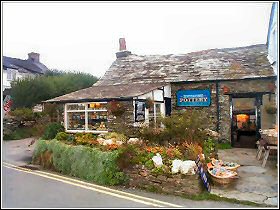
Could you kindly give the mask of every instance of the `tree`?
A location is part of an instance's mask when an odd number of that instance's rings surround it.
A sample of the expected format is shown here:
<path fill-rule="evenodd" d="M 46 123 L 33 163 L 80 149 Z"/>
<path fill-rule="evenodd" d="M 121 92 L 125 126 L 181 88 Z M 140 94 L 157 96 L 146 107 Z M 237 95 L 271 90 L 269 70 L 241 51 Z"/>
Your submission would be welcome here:
<path fill-rule="evenodd" d="M 81 89 L 87 88 L 93 85 L 99 78 L 87 73 L 75 72 L 65 72 L 57 70 L 52 71 L 48 71 L 46 75 L 41 76 L 37 76 L 34 78 L 27 78 L 20 80 L 12 82 L 11 95 L 13 100 L 13 104 L 12 109 L 19 108 L 28 107 L 30 108 L 42 101 L 50 99 L 59 96 Z"/>

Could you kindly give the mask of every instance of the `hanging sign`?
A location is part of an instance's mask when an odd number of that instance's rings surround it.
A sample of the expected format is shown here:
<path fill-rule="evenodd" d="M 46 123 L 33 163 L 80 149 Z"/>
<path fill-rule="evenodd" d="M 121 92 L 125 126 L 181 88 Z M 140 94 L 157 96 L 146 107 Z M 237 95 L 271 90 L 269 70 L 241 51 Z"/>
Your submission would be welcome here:
<path fill-rule="evenodd" d="M 207 176 L 204 170 L 201 161 L 200 163 L 200 158 L 198 154 L 198 157 L 196 161 L 195 162 L 198 168 L 198 172 L 203 183 L 203 184 L 209 193 L 211 191 L 211 187 L 208 180 Z"/>
<path fill-rule="evenodd" d="M 145 121 L 145 102 L 143 101 L 135 101 L 135 122 L 141 122 Z"/>
<path fill-rule="evenodd" d="M 210 106 L 211 98 L 210 90 L 178 90 L 176 96 L 177 94 L 177 106 Z"/>

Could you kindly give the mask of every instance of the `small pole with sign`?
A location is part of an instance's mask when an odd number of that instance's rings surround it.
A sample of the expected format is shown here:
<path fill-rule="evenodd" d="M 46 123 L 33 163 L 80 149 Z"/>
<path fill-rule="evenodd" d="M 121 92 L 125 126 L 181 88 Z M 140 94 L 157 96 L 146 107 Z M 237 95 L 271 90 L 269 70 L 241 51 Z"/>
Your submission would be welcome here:
<path fill-rule="evenodd" d="M 209 183 L 207 175 L 204 170 L 203 167 L 202 163 L 201 163 L 199 155 L 198 156 L 198 157 L 196 161 L 195 162 L 198 168 L 198 172 L 203 183 L 203 184 L 209 193 L 211 191 L 211 187 Z"/>

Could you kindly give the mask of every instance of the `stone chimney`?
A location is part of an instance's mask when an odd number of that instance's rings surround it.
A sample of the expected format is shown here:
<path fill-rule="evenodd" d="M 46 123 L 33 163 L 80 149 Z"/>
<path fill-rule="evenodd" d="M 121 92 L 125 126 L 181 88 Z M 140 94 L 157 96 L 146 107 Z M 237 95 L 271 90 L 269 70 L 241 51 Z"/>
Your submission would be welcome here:
<path fill-rule="evenodd" d="M 28 54 L 28 60 L 32 61 L 33 62 L 39 63 L 40 62 L 39 57 L 40 59 L 40 54 L 38 53 L 32 52 Z"/>
<path fill-rule="evenodd" d="M 119 38 L 119 52 L 116 53 L 116 57 L 119 58 L 126 57 L 131 54 L 131 52 L 126 50 L 126 43 L 125 38 Z"/>

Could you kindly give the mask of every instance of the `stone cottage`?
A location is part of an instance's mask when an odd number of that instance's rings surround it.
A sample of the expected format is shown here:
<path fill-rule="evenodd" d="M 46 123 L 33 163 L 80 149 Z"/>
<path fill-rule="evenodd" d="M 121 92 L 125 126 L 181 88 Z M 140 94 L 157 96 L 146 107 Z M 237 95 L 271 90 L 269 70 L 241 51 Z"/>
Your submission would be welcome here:
<path fill-rule="evenodd" d="M 236 146 L 254 146 L 260 128 L 268 128 L 273 126 L 273 113 L 266 110 L 274 106 L 275 83 L 276 77 L 267 58 L 267 48 L 264 44 L 234 48 L 212 49 L 177 55 L 136 55 L 126 50 L 124 39 L 120 39 L 120 51 L 115 54 L 117 58 L 99 81 L 91 87 L 74 92 L 46 101 L 52 103 L 63 103 L 65 107 L 64 120 L 66 131 L 71 132 L 86 132 L 101 133 L 113 129 L 118 117 L 108 113 L 107 105 L 113 102 L 126 107 L 121 123 L 127 123 L 135 127 L 157 121 L 158 116 L 167 116 L 182 110 L 198 109 L 202 116 L 211 118 L 212 124 L 208 126 L 221 134 L 220 140 L 230 142 Z M 244 136 L 248 139 L 240 145 L 240 141 Z M 152 107 L 147 107 L 148 101 L 153 101 Z"/>

